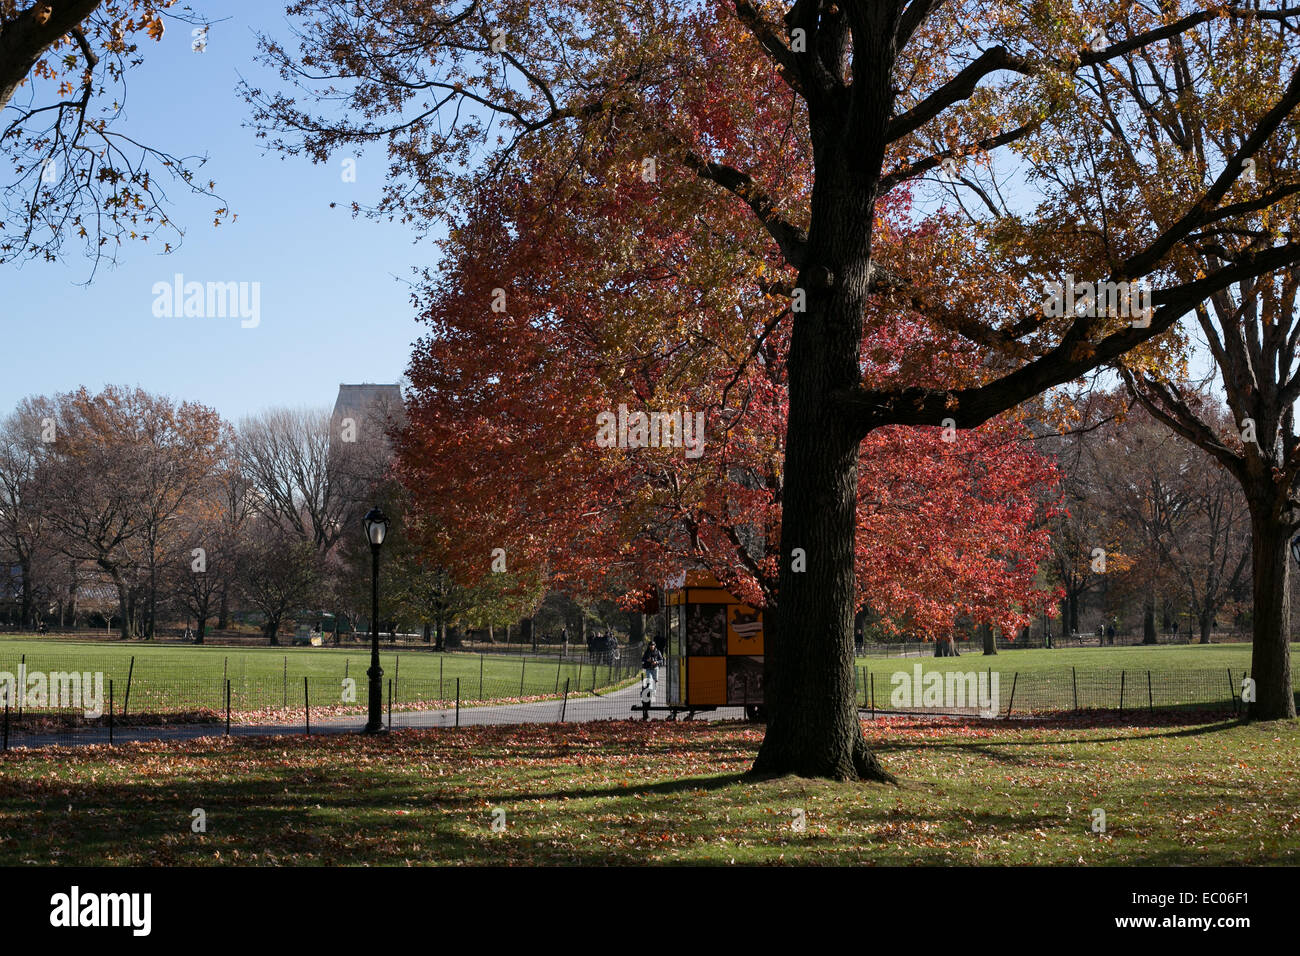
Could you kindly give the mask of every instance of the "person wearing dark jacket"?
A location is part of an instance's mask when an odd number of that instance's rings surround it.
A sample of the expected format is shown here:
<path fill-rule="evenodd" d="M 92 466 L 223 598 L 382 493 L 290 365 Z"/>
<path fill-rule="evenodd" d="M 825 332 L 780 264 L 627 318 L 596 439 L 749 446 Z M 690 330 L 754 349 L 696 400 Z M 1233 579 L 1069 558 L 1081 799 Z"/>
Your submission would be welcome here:
<path fill-rule="evenodd" d="M 654 642 L 650 640 L 643 655 L 642 665 L 646 673 L 646 679 L 653 682 L 657 682 L 658 668 L 663 665 L 664 661 L 662 654 Z"/>

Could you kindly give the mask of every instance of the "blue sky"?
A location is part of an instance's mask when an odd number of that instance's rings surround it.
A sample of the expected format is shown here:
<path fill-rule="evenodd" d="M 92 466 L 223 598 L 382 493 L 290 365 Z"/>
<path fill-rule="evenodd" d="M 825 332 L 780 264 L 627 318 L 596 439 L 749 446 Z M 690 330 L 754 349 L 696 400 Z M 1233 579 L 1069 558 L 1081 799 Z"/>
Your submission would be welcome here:
<path fill-rule="evenodd" d="M 409 299 L 411 267 L 437 264 L 438 248 L 398 225 L 351 217 L 351 201 L 372 202 L 382 186 L 383 158 L 381 152 L 358 159 L 355 184 L 342 182 L 340 156 L 327 166 L 267 153 L 244 124 L 249 110 L 235 90 L 241 74 L 255 85 L 274 88 L 276 79 L 254 62 L 256 31 L 283 33 L 282 4 L 236 0 L 214 15 L 232 17 L 211 27 L 206 52 L 193 52 L 189 25 L 170 21 L 162 42 L 142 41 L 145 62 L 129 76 L 123 132 L 179 155 L 208 154 L 201 177 L 214 179 L 238 220 L 215 229 L 210 225 L 216 204 L 170 183 L 171 215 L 187 232 L 179 250 L 159 256 L 151 243 L 124 246 L 117 267 L 101 266 L 91 285 L 83 285 L 91 269 L 76 243 L 68 243 L 63 262 L 0 265 L 0 310 L 4 317 L 4 358 L 0 362 L 0 414 L 7 414 L 22 397 L 115 383 L 205 402 L 233 421 L 269 406 L 332 406 L 339 382 L 396 382 L 404 373 L 412 342 L 422 333 Z M 244 329 L 238 318 L 155 318 L 152 286 L 179 273 L 188 281 L 261 282 L 261 323 Z"/>

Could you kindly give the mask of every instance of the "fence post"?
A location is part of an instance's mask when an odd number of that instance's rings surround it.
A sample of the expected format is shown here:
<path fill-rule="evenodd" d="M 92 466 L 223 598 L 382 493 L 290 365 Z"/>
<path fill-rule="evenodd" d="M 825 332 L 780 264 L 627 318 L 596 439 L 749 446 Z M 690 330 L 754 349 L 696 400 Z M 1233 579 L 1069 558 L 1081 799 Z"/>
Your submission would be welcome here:
<path fill-rule="evenodd" d="M 564 723 L 567 710 L 567 698 L 569 691 L 569 681 L 566 677 L 564 689 L 564 696 L 562 704 L 562 709 L 560 717 L 560 724 Z"/>
<path fill-rule="evenodd" d="M 1013 684 L 1008 703 L 1007 715 L 1008 719 L 1011 715 L 1014 702 L 1014 696 L 1018 680 L 1018 672 L 1013 672 Z"/>
<path fill-rule="evenodd" d="M 391 700 L 395 691 L 400 693 L 400 655 L 395 655 L 394 675 L 390 687 L 390 711 L 391 709 Z"/>
<path fill-rule="evenodd" d="M 392 715 L 393 693 L 394 683 L 393 679 L 389 679 L 388 684 L 387 719 L 388 729 L 391 730 L 392 726 Z"/>
<path fill-rule="evenodd" d="M 3 734 L 3 752 L 8 752 L 9 736 L 9 714 L 10 706 L 7 697 L 6 698 L 4 709 Z"/>
<path fill-rule="evenodd" d="M 460 727 L 459 715 L 460 707 L 460 678 L 456 677 L 456 692 L 455 715 L 455 726 Z"/>
<path fill-rule="evenodd" d="M 303 678 L 304 694 L 305 728 L 306 735 L 310 735 L 310 710 L 309 701 L 308 678 L 305 674 Z"/>
<path fill-rule="evenodd" d="M 577 687 L 580 689 L 581 686 L 582 670 L 583 663 L 581 659 L 579 659 L 579 665 L 576 683 Z M 568 681 L 566 678 L 566 695 L 567 693 L 567 689 Z"/>
<path fill-rule="evenodd" d="M 231 711 L 231 683 L 228 678 L 225 682 L 226 712 L 225 733 L 228 737 L 230 733 Z"/>
<path fill-rule="evenodd" d="M 563 656 L 562 654 L 557 657 L 557 669 L 554 694 L 559 694 L 559 684 L 563 662 Z"/>
<path fill-rule="evenodd" d="M 131 655 L 128 673 L 128 681 L 124 696 L 122 715 L 125 716 L 129 705 L 129 697 L 132 681 L 134 662 L 134 655 Z"/>
<path fill-rule="evenodd" d="M 480 651 L 480 659 L 479 692 L 478 696 L 481 701 L 483 698 L 483 678 L 484 656 Z"/>
<path fill-rule="evenodd" d="M 113 681 L 110 677 L 109 684 L 109 703 L 108 718 L 109 744 L 113 745 L 113 731 L 114 723 L 113 719 L 114 703 L 114 686 Z"/>
<path fill-rule="evenodd" d="M 1153 697 L 1151 672 L 1149 669 L 1148 674 L 1149 708 L 1150 712 L 1154 710 Z"/>
<path fill-rule="evenodd" d="M 1230 697 L 1232 702 L 1232 706 L 1234 714 L 1238 713 L 1238 701 L 1235 686 L 1234 687 L 1231 668 L 1229 666 L 1228 670 Z"/>
<path fill-rule="evenodd" d="M 18 684 L 19 690 L 17 696 L 17 718 L 20 722 L 22 718 L 22 711 L 25 695 L 26 680 L 25 661 L 25 653 L 21 655 L 19 673 Z"/>
<path fill-rule="evenodd" d="M 1072 683 L 1073 689 L 1074 709 L 1076 712 L 1079 710 L 1077 684 L 1077 669 L 1072 665 Z"/>
<path fill-rule="evenodd" d="M 1123 711 L 1123 705 L 1125 686 L 1125 673 L 1122 669 L 1121 674 L 1121 681 L 1119 705 L 1119 710 Z"/>
<path fill-rule="evenodd" d="M 439 659 L 439 690 L 438 699 L 445 699 L 443 695 L 443 665 L 446 659 L 440 656 Z"/>
<path fill-rule="evenodd" d="M 283 660 L 282 685 L 283 694 L 282 709 L 287 709 L 287 654 Z"/>
<path fill-rule="evenodd" d="M 874 687 L 874 672 L 868 671 L 869 690 L 871 711 L 873 721 L 875 718 Z"/>
<path fill-rule="evenodd" d="M 524 694 L 526 663 L 526 658 L 521 656 L 521 678 L 519 696 L 522 698 Z"/>

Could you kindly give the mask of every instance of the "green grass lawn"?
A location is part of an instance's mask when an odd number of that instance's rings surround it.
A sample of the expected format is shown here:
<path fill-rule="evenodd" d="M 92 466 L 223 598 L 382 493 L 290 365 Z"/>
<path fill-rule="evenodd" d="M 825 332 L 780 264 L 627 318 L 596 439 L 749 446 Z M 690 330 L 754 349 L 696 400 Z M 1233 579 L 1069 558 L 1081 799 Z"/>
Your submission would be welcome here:
<path fill-rule="evenodd" d="M 224 710 L 224 678 L 231 679 L 233 710 L 254 711 L 284 706 L 300 708 L 303 701 L 303 677 L 308 678 L 308 690 L 313 708 L 340 705 L 344 678 L 355 680 L 357 699 L 364 705 L 370 654 L 366 648 L 240 647 L 162 645 L 140 642 L 65 641 L 30 637 L 0 637 L 0 670 L 16 674 L 24 654 L 27 670 L 101 672 L 114 683 L 115 700 L 120 706 L 130 673 L 130 710 L 134 712 L 205 708 Z M 618 672 L 573 660 L 522 660 L 516 656 L 389 650 L 380 649 L 385 681 L 396 678 L 395 703 L 454 699 L 459 677 L 461 700 L 471 702 L 562 694 L 567 679 L 572 692 L 612 686 L 621 678 Z M 628 660 L 622 677 L 638 662 Z"/>
<path fill-rule="evenodd" d="M 737 724 L 637 722 L 396 732 L 380 739 L 360 737 L 213 738 L 185 743 L 12 752 L 0 758 L 0 864 L 461 864 L 571 863 L 1064 864 L 1300 864 L 1300 726 L 1296 722 L 1248 724 L 1169 714 L 1128 725 L 1106 718 L 956 723 L 895 718 L 865 724 L 866 733 L 902 786 L 834 783 L 792 777 L 754 781 L 744 776 L 761 738 L 761 728 Z M 207 833 L 191 832 L 191 812 L 198 807 L 206 813 Z M 1105 833 L 1092 832 L 1095 809 L 1106 811 Z M 496 809 L 504 810 L 504 831 L 492 830 Z"/>

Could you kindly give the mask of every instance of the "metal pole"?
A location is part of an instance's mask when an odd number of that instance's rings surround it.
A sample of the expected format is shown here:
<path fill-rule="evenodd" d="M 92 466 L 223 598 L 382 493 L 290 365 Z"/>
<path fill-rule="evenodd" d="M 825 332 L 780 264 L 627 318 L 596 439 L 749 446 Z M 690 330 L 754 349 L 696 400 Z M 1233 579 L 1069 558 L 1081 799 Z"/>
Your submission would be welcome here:
<path fill-rule="evenodd" d="M 305 722 L 305 729 L 306 735 L 310 735 L 310 712 L 309 703 L 308 678 L 305 674 L 303 679 L 304 689 L 304 700 Z"/>
<path fill-rule="evenodd" d="M 129 695 L 131 687 L 134 664 L 134 655 L 131 656 L 128 674 L 128 681 L 125 693 L 122 714 L 126 715 L 129 704 Z"/>
<path fill-rule="evenodd" d="M 230 733 L 231 711 L 231 683 L 228 679 L 225 681 L 226 701 L 226 718 L 225 733 L 228 737 Z"/>
<path fill-rule="evenodd" d="M 114 696 L 114 686 L 113 681 L 110 677 L 109 684 L 109 700 L 108 721 L 109 743 L 113 745 L 113 714 L 114 708 L 113 704 Z"/>
<path fill-rule="evenodd" d="M 562 704 L 562 709 L 560 717 L 560 722 L 561 724 L 565 722 L 565 717 L 567 710 L 567 698 L 569 691 L 569 679 L 566 677 L 564 691 L 564 696 Z"/>
<path fill-rule="evenodd" d="M 460 678 L 456 677 L 456 692 L 455 715 L 455 726 L 460 727 L 459 711 L 460 713 Z"/>
<path fill-rule="evenodd" d="M 368 691 L 368 720 L 364 733 L 378 733 L 383 731 L 382 710 L 382 670 L 379 657 L 379 606 L 378 591 L 379 569 L 379 548 L 372 544 L 372 607 L 371 662 L 367 673 L 369 678 Z"/>

